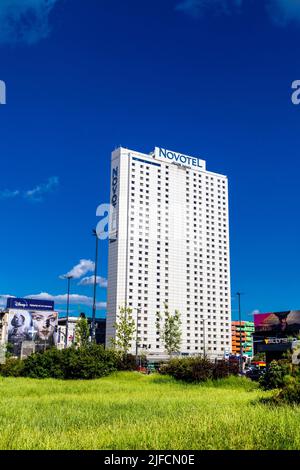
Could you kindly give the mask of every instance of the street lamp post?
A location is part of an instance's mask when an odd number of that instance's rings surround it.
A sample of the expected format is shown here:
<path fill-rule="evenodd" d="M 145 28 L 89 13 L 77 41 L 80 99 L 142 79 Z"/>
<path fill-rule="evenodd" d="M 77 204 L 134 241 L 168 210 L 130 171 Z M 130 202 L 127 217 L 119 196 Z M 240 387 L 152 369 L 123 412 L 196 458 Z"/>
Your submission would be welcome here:
<path fill-rule="evenodd" d="M 67 275 L 63 278 L 67 279 L 68 284 L 67 299 L 67 307 L 66 322 L 66 326 L 65 345 L 65 350 L 68 346 L 68 339 L 69 321 L 69 313 L 70 295 L 70 283 L 72 278 L 73 280 L 73 276 L 69 275 Z"/>
<path fill-rule="evenodd" d="M 98 235 L 95 229 L 93 229 L 93 235 L 95 236 L 96 240 L 95 262 L 94 280 L 94 284 L 93 305 L 92 319 L 91 332 L 91 338 L 92 342 L 95 342 L 96 336 L 96 297 L 97 281 L 98 261 L 98 244 L 99 240 Z"/>
<path fill-rule="evenodd" d="M 236 295 L 238 296 L 239 312 L 239 317 L 240 335 L 240 359 L 239 363 L 240 367 L 240 373 L 244 372 L 243 371 L 243 354 L 242 335 L 242 329 L 241 310 L 241 297 L 242 293 L 238 292 Z"/>
<path fill-rule="evenodd" d="M 61 326 L 58 330 L 58 344 L 60 345 L 62 341 L 62 337 L 63 339 L 64 345 L 65 347 L 66 332 L 63 332 L 61 328 Z"/>
<path fill-rule="evenodd" d="M 141 311 L 141 310 L 137 308 L 133 308 L 134 311 L 135 309 L 137 313 L 136 320 L 136 355 L 135 353 L 136 360 L 136 365 L 138 365 L 138 345 L 139 347 L 138 342 L 138 316 Z"/>

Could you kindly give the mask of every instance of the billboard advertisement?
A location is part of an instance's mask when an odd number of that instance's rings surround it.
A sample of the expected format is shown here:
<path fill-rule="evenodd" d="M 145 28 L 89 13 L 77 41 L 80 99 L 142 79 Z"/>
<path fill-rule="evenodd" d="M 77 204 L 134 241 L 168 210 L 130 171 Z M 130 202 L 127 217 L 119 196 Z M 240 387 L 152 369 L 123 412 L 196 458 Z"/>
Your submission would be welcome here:
<path fill-rule="evenodd" d="M 42 351 L 52 346 L 55 346 L 57 342 L 57 333 L 58 313 L 51 310 L 49 311 L 28 310 L 18 309 L 10 309 L 8 315 L 8 336 L 7 341 L 11 344 L 13 356 L 21 356 L 22 343 L 28 341 L 33 341 L 35 344 L 35 352 Z"/>
<path fill-rule="evenodd" d="M 265 336 L 286 336 L 293 335 L 297 334 L 300 330 L 300 311 L 287 311 L 283 312 L 274 312 L 262 314 L 255 314 L 254 317 L 255 329 L 255 333 L 265 333 Z"/>
<path fill-rule="evenodd" d="M 7 299 L 7 309 L 22 309 L 29 310 L 27 309 L 43 311 L 46 310 L 54 310 L 54 302 L 52 301 L 43 300 L 27 299 L 17 298 L 11 297 Z"/>

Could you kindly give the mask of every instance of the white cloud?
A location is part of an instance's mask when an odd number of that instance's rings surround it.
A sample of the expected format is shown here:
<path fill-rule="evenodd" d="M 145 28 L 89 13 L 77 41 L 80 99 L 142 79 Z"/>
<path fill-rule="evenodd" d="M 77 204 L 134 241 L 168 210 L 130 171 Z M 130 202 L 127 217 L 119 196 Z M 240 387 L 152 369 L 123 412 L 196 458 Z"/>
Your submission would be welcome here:
<path fill-rule="evenodd" d="M 267 3 L 267 10 L 270 16 L 275 23 L 282 26 L 286 25 L 287 23 L 300 21 L 300 0 L 269 0 Z"/>
<path fill-rule="evenodd" d="M 199 17 L 208 12 L 216 12 L 220 14 L 233 14 L 238 13 L 243 5 L 251 4 L 255 7 L 256 1 L 250 0 L 181 0 L 175 7 L 176 10 L 181 11 L 193 17 Z M 259 0 L 264 2 L 266 12 L 274 23 L 278 25 L 286 25 L 287 23 L 300 21 L 300 0 Z"/>
<path fill-rule="evenodd" d="M 249 315 L 253 315 L 252 316 L 256 314 L 260 314 L 260 311 L 258 310 L 253 310 L 251 314 Z"/>
<path fill-rule="evenodd" d="M 58 187 L 59 183 L 59 178 L 55 176 L 56 177 L 50 177 L 46 183 L 37 185 L 36 187 L 30 190 L 25 190 L 23 191 L 19 189 L 13 190 L 5 189 L 0 191 L 0 199 L 11 199 L 19 197 L 25 199 L 29 201 L 38 202 L 42 202 L 45 195 L 52 192 Z"/>
<path fill-rule="evenodd" d="M 243 0 L 182 0 L 175 6 L 176 10 L 181 11 L 191 16 L 198 17 L 204 14 L 209 11 L 215 11 L 219 13 L 228 14 L 237 9 L 242 5 Z"/>
<path fill-rule="evenodd" d="M 8 298 L 15 297 L 15 296 L 4 294 L 6 295 L 0 295 L 0 306 L 1 308 L 6 307 L 7 301 Z"/>
<path fill-rule="evenodd" d="M 56 309 L 57 312 L 61 314 L 66 314 L 67 312 L 67 310 L 65 309 Z M 78 311 L 74 310 L 69 309 L 69 314 L 71 314 L 75 312 L 76 312 Z"/>
<path fill-rule="evenodd" d="M 43 292 L 39 294 L 26 296 L 26 298 L 30 298 L 37 299 L 54 301 L 58 305 L 66 304 L 67 302 L 68 294 L 56 295 L 52 295 L 48 293 L 43 293 Z M 82 295 L 76 294 L 70 294 L 69 298 L 70 304 L 75 305 L 84 305 L 92 307 L 93 303 L 93 298 Z M 104 302 L 97 302 L 96 306 L 98 310 L 106 309 L 108 303 Z"/>
<path fill-rule="evenodd" d="M 63 278 L 67 276 L 71 276 L 75 279 L 79 279 L 81 277 L 85 275 L 89 272 L 93 272 L 95 268 L 95 264 L 92 260 L 81 259 L 79 263 L 75 266 L 67 273 L 64 275 L 60 276 L 60 278 Z"/>
<path fill-rule="evenodd" d="M 20 191 L 18 190 L 10 190 L 6 189 L 1 191 L 0 192 L 0 199 L 12 199 L 18 197 L 20 195 Z"/>
<path fill-rule="evenodd" d="M 0 0 L 0 43 L 7 44 L 11 44 L 24 43 L 29 45 L 37 42 L 42 39 L 46 38 L 50 32 L 49 15 L 59 0 Z"/>
<path fill-rule="evenodd" d="M 94 285 L 94 276 L 88 276 L 90 277 L 85 277 L 77 284 L 80 286 L 89 286 Z M 104 277 L 97 276 L 97 283 L 100 287 L 107 288 L 107 279 L 103 278 Z"/>
<path fill-rule="evenodd" d="M 52 177 L 48 179 L 47 183 L 38 185 L 33 189 L 29 190 L 24 193 L 25 198 L 35 202 L 40 202 L 42 201 L 45 194 L 52 192 L 57 188 L 59 184 L 59 180 L 58 177 Z"/>

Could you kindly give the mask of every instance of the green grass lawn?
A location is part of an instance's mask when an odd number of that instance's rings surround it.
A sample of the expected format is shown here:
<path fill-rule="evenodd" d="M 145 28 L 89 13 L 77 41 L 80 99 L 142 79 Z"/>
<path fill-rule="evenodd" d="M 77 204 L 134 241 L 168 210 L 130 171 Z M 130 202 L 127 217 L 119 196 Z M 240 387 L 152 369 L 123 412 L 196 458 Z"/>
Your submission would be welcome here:
<path fill-rule="evenodd" d="M 271 395 L 257 389 L 257 385 L 245 379 L 233 378 L 212 384 L 198 385 L 188 385 L 176 382 L 171 378 L 154 375 L 146 376 L 136 373 L 116 373 L 106 378 L 92 381 L 76 381 L 39 380 L 16 378 L 0 378 L 0 449 L 86 449 L 123 450 L 144 449 L 148 450 L 241 449 L 300 449 L 300 407 L 281 406 L 276 408 L 258 402 L 259 397 Z"/>

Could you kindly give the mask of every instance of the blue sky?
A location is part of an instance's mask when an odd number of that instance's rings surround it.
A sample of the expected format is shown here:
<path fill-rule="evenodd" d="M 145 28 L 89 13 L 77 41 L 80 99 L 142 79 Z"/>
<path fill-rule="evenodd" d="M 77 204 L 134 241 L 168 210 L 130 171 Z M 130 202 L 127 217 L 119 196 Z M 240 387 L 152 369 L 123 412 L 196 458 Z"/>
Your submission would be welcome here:
<path fill-rule="evenodd" d="M 299 240 L 300 223 L 299 182 L 300 163 L 299 154 L 300 107 L 291 103 L 291 83 L 300 78 L 300 57 L 297 46 L 300 38 L 300 0 L 167 0 L 162 1 L 118 0 L 2 0 L 0 6 L 0 77 L 7 85 L 7 105 L 0 105 L 0 211 L 2 223 L 0 234 L 1 269 L 0 274 L 0 294 L 21 296 L 47 294 L 63 311 L 66 297 L 66 281 L 59 277 L 75 268 L 76 279 L 72 281 L 72 311 L 91 313 L 92 287 L 90 281 L 95 246 L 92 230 L 97 223 L 96 207 L 109 199 L 110 151 L 120 145 L 147 152 L 157 145 L 204 158 L 209 170 L 227 174 L 230 182 L 230 199 L 232 292 L 239 290 L 245 293 L 242 300 L 244 318 L 250 319 L 253 311 L 300 309 Z M 105 315 L 107 264 L 107 242 L 101 242 L 98 299 L 98 315 Z M 233 318 L 238 306 L 233 298 Z"/>

